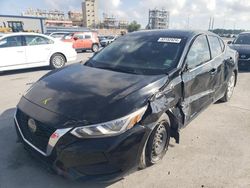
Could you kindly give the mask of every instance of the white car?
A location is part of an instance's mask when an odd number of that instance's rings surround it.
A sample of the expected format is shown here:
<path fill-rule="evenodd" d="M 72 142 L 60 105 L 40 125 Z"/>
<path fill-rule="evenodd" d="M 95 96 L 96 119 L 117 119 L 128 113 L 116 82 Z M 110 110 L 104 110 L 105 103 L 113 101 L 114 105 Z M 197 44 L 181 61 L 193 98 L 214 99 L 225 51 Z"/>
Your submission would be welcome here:
<path fill-rule="evenodd" d="M 20 69 L 36 67 L 49 66 L 54 69 L 57 68 L 61 68 L 68 62 L 76 60 L 77 54 L 73 48 L 73 43 L 67 43 L 60 41 L 54 39 L 45 35 L 33 33 L 13 33 L 11 34 L 6 34 L 0 37 L 0 71 Z"/>

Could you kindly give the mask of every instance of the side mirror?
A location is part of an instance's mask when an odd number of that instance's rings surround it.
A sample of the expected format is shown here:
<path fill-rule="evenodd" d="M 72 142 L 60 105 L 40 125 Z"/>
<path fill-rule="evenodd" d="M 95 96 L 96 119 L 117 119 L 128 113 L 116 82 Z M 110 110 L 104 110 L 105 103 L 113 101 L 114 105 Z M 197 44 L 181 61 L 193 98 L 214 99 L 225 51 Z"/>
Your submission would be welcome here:
<path fill-rule="evenodd" d="M 73 38 L 75 41 L 79 39 L 78 37 L 73 37 Z"/>
<path fill-rule="evenodd" d="M 232 41 L 228 41 L 227 44 L 232 44 Z"/>

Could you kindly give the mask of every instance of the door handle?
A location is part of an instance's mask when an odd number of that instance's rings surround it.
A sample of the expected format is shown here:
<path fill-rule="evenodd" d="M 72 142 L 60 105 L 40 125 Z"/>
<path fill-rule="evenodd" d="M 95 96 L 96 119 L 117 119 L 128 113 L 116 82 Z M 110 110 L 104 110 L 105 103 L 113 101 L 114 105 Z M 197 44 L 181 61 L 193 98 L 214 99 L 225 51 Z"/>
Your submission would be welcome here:
<path fill-rule="evenodd" d="M 20 51 L 22 50 L 16 52 L 20 53 L 23 53 L 25 51 Z"/>
<path fill-rule="evenodd" d="M 210 74 L 213 75 L 215 75 L 217 73 L 217 69 L 216 68 L 212 68 L 214 69 L 210 70 Z"/>

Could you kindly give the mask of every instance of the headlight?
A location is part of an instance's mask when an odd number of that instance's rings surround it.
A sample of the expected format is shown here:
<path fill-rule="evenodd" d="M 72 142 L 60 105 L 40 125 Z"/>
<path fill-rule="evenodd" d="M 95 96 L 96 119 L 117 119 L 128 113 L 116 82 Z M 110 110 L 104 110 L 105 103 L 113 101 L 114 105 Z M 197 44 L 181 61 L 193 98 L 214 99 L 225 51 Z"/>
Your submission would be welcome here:
<path fill-rule="evenodd" d="M 130 129 L 137 123 L 141 120 L 147 108 L 148 107 L 143 107 L 135 112 L 122 118 L 104 123 L 96 124 L 97 125 L 85 126 L 76 128 L 70 132 L 74 135 L 77 137 L 82 138 L 84 138 L 103 137 L 114 136 L 122 133 Z"/>

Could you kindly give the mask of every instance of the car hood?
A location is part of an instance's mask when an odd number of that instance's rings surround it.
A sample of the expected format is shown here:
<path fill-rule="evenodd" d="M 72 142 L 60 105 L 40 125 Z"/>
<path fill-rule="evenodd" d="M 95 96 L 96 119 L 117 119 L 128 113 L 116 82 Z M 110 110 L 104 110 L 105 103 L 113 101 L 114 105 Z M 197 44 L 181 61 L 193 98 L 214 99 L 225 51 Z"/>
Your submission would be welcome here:
<path fill-rule="evenodd" d="M 250 45 L 242 45 L 234 44 L 229 46 L 231 47 L 231 48 L 235 50 L 239 53 L 242 54 L 243 53 L 250 54 Z"/>
<path fill-rule="evenodd" d="M 31 89 L 24 97 L 28 100 L 50 111 L 64 116 L 73 120 L 77 120 L 87 122 L 86 124 L 91 124 L 109 121 L 125 116 L 139 108 L 147 105 L 149 96 L 150 97 L 162 87 L 166 82 L 168 78 L 166 75 L 148 76 L 123 73 L 89 67 L 81 64 L 76 64 L 60 70 L 50 73 L 33 85 Z"/>

